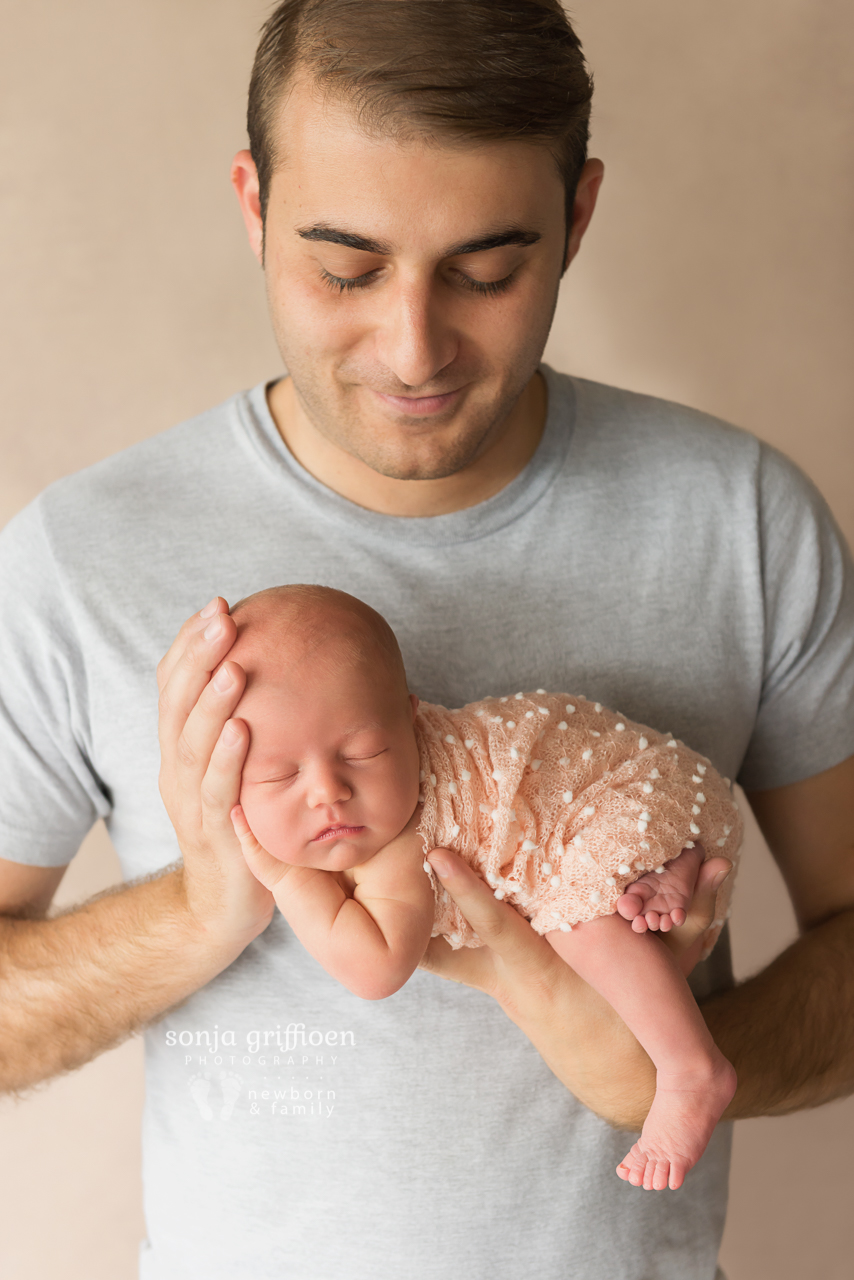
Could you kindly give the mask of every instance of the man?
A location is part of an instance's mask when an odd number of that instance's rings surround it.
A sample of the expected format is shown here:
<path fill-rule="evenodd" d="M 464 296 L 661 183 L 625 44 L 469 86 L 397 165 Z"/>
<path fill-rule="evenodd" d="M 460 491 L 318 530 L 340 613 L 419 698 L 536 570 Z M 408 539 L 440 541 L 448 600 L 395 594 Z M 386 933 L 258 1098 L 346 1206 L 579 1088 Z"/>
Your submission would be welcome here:
<path fill-rule="evenodd" d="M 247 735 L 230 717 L 243 685 L 224 602 L 276 582 L 316 580 L 349 590 L 384 612 L 400 637 L 414 693 L 453 705 L 507 687 L 571 688 L 677 734 L 743 783 L 786 875 L 805 935 L 763 974 L 733 992 L 724 947 L 692 975 L 711 1028 L 741 1081 L 729 1116 L 782 1113 L 850 1090 L 854 875 L 846 858 L 854 833 L 852 577 L 848 556 L 822 502 L 791 465 L 747 435 L 680 408 L 538 370 L 561 274 L 581 245 L 603 172 L 585 153 L 589 88 L 578 47 L 557 3 L 322 1 L 280 5 L 265 31 L 250 92 L 250 152 L 236 157 L 233 178 L 254 249 L 264 263 L 274 327 L 290 375 L 55 487 L 6 530 L 0 572 L 9 607 L 2 662 L 3 993 L 0 1080 L 12 1089 L 81 1063 L 145 1025 L 147 1061 L 144 1277 L 519 1277 L 712 1277 L 723 1215 L 729 1130 L 723 1125 L 681 1192 L 652 1196 L 618 1182 L 613 1169 L 653 1095 L 649 1064 L 607 1007 L 545 954 L 550 949 L 449 854 L 436 855 L 440 874 L 489 947 L 461 956 L 434 942 L 421 971 L 391 1001 L 358 1002 L 306 957 L 243 862 L 228 820 Z M 104 814 L 131 885 L 52 922 L 22 918 L 45 908 L 81 837 Z M 211 594 L 218 598 L 184 626 L 161 667 L 163 795 L 183 853 L 158 798 L 152 674 L 180 619 Z M 687 967 L 714 876 L 707 875 L 693 927 L 676 942 Z"/>

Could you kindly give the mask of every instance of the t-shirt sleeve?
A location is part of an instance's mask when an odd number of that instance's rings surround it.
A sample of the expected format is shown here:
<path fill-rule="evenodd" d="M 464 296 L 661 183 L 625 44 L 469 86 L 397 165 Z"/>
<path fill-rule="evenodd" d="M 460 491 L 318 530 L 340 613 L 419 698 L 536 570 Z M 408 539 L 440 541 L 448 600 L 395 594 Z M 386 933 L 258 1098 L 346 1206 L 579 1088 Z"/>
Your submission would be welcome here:
<path fill-rule="evenodd" d="M 822 496 L 793 463 L 775 449 L 762 444 L 759 479 L 759 513 L 764 603 L 764 672 L 757 722 L 737 781 L 748 791 L 784 786 L 822 772 L 854 754 L 854 570 L 851 553 Z"/>
<path fill-rule="evenodd" d="M 40 499 L 14 518 L 0 535 L 0 597 L 3 606 L 0 634 L 0 857 L 17 862 L 46 867 L 67 865 L 96 820 L 110 811 L 109 798 L 89 762 L 85 662 L 76 641 L 72 605 L 66 594 L 41 518 Z"/>

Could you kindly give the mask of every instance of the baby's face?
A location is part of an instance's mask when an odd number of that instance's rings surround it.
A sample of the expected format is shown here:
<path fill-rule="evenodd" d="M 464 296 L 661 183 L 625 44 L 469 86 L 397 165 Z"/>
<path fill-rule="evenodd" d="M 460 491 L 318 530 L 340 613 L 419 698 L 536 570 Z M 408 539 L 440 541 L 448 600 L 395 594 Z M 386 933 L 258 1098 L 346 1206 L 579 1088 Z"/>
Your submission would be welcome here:
<path fill-rule="evenodd" d="M 415 810 L 419 792 L 419 760 L 413 725 L 417 699 L 406 697 L 399 680 L 388 679 L 388 673 L 312 659 L 290 668 L 270 664 L 250 676 L 249 686 L 234 714 L 248 723 L 251 738 L 239 797 L 250 827 L 260 844 L 274 856 L 291 864 L 340 871 L 363 863 L 402 831 Z"/>

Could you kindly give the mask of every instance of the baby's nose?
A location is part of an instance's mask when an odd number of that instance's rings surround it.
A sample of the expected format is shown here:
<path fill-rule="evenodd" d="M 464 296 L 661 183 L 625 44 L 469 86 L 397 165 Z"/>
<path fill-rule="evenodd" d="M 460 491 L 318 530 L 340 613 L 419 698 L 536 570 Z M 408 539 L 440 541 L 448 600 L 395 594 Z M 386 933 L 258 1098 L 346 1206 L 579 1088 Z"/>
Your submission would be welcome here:
<path fill-rule="evenodd" d="M 312 775 L 308 789 L 309 803 L 313 805 L 329 805 L 346 801 L 351 797 L 352 792 L 345 779 L 336 771 L 332 769 L 319 769 Z"/>

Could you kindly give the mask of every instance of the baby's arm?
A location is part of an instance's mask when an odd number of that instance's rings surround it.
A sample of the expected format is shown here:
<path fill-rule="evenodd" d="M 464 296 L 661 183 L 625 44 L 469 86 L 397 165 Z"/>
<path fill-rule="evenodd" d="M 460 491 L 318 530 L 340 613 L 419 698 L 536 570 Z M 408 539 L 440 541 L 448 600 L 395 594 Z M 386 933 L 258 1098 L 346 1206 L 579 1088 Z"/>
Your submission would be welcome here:
<path fill-rule="evenodd" d="M 414 972 L 430 940 L 434 915 L 434 896 L 429 877 L 423 872 L 424 848 L 416 830 L 421 813 L 418 809 L 403 832 L 364 863 L 348 873 L 355 884 L 350 898 L 337 874 L 316 868 L 293 866 L 273 858 L 256 841 L 239 806 L 231 815 L 246 861 L 257 878 L 273 893 L 276 903 L 301 943 L 335 979 L 364 999 L 382 999 L 396 992 Z"/>

